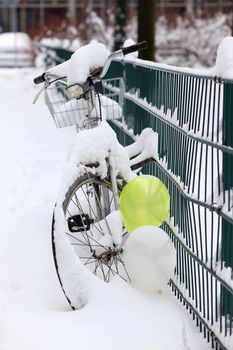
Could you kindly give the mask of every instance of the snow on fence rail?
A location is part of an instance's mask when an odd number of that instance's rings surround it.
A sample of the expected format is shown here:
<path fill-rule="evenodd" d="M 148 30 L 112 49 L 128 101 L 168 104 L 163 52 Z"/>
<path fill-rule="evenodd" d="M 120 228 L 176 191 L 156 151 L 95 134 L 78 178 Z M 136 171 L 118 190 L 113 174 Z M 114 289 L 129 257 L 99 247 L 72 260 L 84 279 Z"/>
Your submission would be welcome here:
<path fill-rule="evenodd" d="M 176 277 L 169 283 L 175 295 L 190 313 L 204 336 L 214 349 L 233 349 L 233 176 L 233 81 L 221 80 L 214 77 L 189 70 L 175 69 L 167 66 L 134 60 L 116 61 L 111 64 L 106 78 L 122 77 L 124 88 L 122 92 L 124 104 L 122 120 L 110 122 L 122 144 L 129 144 L 146 127 L 151 127 L 158 133 L 159 141 L 158 157 L 154 163 L 146 166 L 142 171 L 159 177 L 168 186 L 171 196 L 171 219 L 163 226 L 174 243 L 177 253 Z M 55 62 L 61 62 L 61 57 L 57 59 L 58 51 L 49 49 Z M 112 90 L 108 83 L 107 88 Z"/>

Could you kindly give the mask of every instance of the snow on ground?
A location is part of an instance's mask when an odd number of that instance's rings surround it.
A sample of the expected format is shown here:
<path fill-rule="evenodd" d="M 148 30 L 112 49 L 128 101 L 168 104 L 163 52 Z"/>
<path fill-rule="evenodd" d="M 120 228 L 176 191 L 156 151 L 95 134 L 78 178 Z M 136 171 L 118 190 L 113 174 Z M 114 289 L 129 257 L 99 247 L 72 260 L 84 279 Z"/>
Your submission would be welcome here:
<path fill-rule="evenodd" d="M 41 72 L 34 70 L 0 69 L 1 100 L 0 152 L 0 223 L 0 350 L 7 350 L 67 350 L 111 349 L 156 350 L 164 349 L 183 350 L 209 349 L 191 320 L 187 313 L 171 294 L 169 290 L 161 295 L 145 295 L 117 279 L 109 285 L 105 285 L 81 311 L 71 311 L 62 293 L 56 275 L 52 257 L 50 230 L 53 206 L 66 163 L 69 146 L 75 137 L 74 128 L 56 129 L 41 97 L 36 105 L 32 106 L 32 100 L 38 89 L 31 80 Z"/>

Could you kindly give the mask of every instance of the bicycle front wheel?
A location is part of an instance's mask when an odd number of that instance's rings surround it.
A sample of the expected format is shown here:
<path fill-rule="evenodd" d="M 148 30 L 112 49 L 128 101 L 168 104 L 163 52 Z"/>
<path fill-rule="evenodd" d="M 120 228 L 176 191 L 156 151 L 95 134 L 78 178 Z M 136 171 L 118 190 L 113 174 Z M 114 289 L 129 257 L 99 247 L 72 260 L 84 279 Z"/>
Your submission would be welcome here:
<path fill-rule="evenodd" d="M 75 253 L 86 267 L 93 273 L 104 281 L 109 282 L 113 276 L 118 275 L 125 281 L 129 281 L 129 277 L 123 259 L 123 248 L 127 235 L 118 219 L 119 212 L 115 211 L 114 198 L 110 181 L 100 178 L 87 172 L 85 175 L 76 179 L 66 192 L 62 206 L 62 210 L 64 214 L 65 226 L 65 230 L 64 234 L 68 237 L 69 242 Z M 56 268 L 60 283 L 65 294 L 66 287 L 60 274 L 60 265 L 62 261 L 58 259 L 56 251 L 56 225 L 53 224 L 52 234 L 53 244 L 53 252 Z"/>

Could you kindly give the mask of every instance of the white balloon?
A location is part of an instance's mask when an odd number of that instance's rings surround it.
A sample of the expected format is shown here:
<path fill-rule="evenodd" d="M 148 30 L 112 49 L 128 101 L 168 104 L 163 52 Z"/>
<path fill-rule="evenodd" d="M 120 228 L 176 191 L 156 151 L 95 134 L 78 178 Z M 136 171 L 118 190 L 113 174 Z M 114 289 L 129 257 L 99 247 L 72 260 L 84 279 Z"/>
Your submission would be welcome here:
<path fill-rule="evenodd" d="M 126 268 L 131 279 L 132 284 L 138 288 L 150 292 L 162 292 L 166 287 L 168 282 L 174 273 L 176 262 L 176 252 L 172 242 L 167 233 L 158 227 L 152 226 L 143 226 L 133 231 L 129 236 L 125 245 L 124 254 Z"/>

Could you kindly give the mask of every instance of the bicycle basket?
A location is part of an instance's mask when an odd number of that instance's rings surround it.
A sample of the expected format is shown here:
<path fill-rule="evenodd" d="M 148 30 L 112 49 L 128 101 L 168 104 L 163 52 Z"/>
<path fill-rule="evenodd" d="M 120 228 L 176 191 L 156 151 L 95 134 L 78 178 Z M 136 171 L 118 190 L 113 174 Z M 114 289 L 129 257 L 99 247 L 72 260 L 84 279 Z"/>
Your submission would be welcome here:
<path fill-rule="evenodd" d="M 83 127 L 88 117 L 88 113 L 93 114 L 93 118 L 97 118 L 97 114 L 90 102 L 82 98 L 78 99 L 69 99 L 66 90 L 66 83 L 62 81 L 58 81 L 55 83 L 50 85 L 45 91 L 45 99 L 46 103 L 55 123 L 58 128 L 66 127 L 74 125 L 78 125 L 80 128 Z"/>
<path fill-rule="evenodd" d="M 123 97 L 120 80 L 118 77 L 117 79 L 108 79 L 103 82 L 103 87 L 98 100 L 97 96 L 92 104 L 83 98 L 77 99 L 69 99 L 66 90 L 66 82 L 60 81 L 50 85 L 45 91 L 45 100 L 51 114 L 55 123 L 58 128 L 66 127 L 76 125 L 80 128 L 84 128 L 89 117 L 94 120 L 100 119 L 100 113 L 99 102 L 101 105 L 102 118 L 107 120 L 120 119 L 122 116 L 122 105 Z"/>

